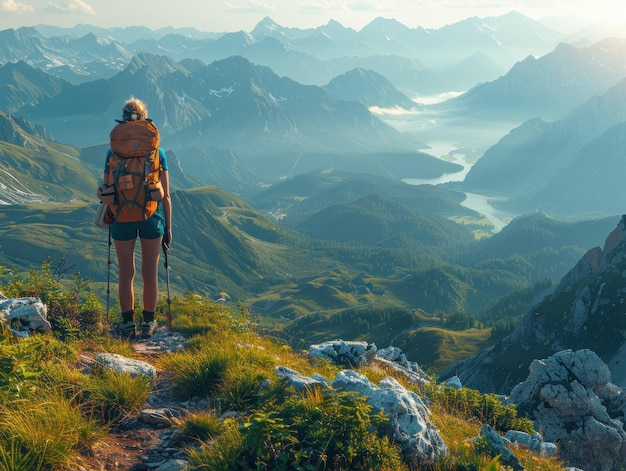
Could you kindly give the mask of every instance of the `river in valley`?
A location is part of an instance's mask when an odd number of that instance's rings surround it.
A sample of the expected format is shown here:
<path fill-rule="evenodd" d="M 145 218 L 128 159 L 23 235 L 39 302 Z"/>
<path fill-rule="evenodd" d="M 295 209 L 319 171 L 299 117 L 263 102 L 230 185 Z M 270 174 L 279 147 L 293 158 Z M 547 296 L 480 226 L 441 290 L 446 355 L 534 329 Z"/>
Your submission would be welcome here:
<path fill-rule="evenodd" d="M 413 185 L 430 184 L 435 185 L 453 182 L 462 182 L 470 170 L 473 164 L 473 158 L 468 158 L 467 154 L 458 149 L 454 146 L 444 142 L 436 142 L 428 144 L 430 148 L 426 152 L 439 158 L 443 158 L 448 161 L 461 165 L 464 168 L 458 172 L 443 175 L 437 178 L 427 179 L 407 178 L 402 181 Z M 491 203 L 495 198 L 475 193 L 465 192 L 466 198 L 460 205 L 475 211 L 487 218 L 494 227 L 493 232 L 499 232 L 510 220 L 512 216 L 495 209 Z"/>
<path fill-rule="evenodd" d="M 460 171 L 441 175 L 440 177 L 429 179 L 414 178 L 407 176 L 403 181 L 409 184 L 416 185 L 428 184 L 437 185 L 454 182 L 463 182 L 473 165 L 484 153 L 488 148 L 496 142 L 511 129 L 507 123 L 502 123 L 501 127 L 480 128 L 464 125 L 460 126 L 446 125 L 435 115 L 418 112 L 399 113 L 395 112 L 387 113 L 383 110 L 378 110 L 377 115 L 385 122 L 403 132 L 412 132 L 425 137 L 426 147 L 418 150 L 446 161 L 455 163 L 463 167 Z M 494 227 L 493 232 L 499 232 L 514 216 L 498 210 L 490 203 L 497 199 L 491 196 L 465 192 L 466 199 L 460 204 L 464 207 L 473 210 L 487 218 Z"/>

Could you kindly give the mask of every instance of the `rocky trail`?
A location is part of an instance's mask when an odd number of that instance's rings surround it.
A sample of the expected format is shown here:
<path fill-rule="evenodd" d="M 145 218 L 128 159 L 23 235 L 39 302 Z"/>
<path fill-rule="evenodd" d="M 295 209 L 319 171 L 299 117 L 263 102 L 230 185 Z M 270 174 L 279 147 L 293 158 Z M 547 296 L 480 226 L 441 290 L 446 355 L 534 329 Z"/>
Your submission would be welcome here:
<path fill-rule="evenodd" d="M 175 400 L 172 382 L 171 372 L 157 370 L 156 377 L 152 384 L 152 390 L 147 402 L 143 406 L 139 415 L 130 417 L 110 429 L 109 433 L 91 449 L 84 452 L 79 456 L 74 468 L 78 471 L 104 471 L 113 470 L 136 471 L 178 471 L 184 469 L 187 463 L 184 459 L 184 455 L 177 445 L 178 430 L 173 426 L 176 417 L 180 416 L 184 410 L 197 409 L 199 405 L 193 405 Z M 167 352 L 181 350 L 185 346 L 187 339 L 178 333 L 169 334 L 166 328 L 158 328 L 150 339 L 140 340 L 133 344 L 139 359 L 154 366 L 156 357 Z M 83 356 L 82 361 L 88 369 L 93 359 Z"/>

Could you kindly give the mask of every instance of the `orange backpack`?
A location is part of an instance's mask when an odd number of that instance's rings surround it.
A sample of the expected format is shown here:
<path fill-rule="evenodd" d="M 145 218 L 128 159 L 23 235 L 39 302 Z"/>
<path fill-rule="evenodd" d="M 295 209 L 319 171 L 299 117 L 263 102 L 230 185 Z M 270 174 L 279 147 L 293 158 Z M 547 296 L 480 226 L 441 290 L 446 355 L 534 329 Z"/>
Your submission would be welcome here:
<path fill-rule="evenodd" d="M 113 182 L 115 190 L 114 201 L 110 206 L 116 222 L 133 222 L 145 220 L 152 216 L 158 207 L 158 203 L 163 197 L 163 191 L 160 179 L 161 168 L 159 158 L 159 150 L 160 138 L 158 129 L 150 120 L 122 121 L 110 132 L 110 145 L 112 152 L 109 157 L 109 182 Z"/>

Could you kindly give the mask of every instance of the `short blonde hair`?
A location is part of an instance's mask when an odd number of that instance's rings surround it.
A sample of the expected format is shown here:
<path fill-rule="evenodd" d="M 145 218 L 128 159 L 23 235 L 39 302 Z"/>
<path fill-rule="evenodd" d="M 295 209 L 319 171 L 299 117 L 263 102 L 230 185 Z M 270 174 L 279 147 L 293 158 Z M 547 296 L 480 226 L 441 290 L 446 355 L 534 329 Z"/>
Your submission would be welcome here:
<path fill-rule="evenodd" d="M 138 99 L 131 96 L 124 104 L 122 111 L 122 117 L 124 121 L 129 121 L 145 119 L 149 116 L 148 115 L 147 108 L 144 102 Z"/>

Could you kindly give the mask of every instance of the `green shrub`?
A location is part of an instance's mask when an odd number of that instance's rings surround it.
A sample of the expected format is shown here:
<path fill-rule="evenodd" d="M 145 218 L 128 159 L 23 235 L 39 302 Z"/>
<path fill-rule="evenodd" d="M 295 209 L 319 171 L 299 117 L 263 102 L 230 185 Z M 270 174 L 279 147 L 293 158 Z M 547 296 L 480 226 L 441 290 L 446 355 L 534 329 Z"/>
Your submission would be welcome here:
<path fill-rule="evenodd" d="M 173 373 L 173 382 L 179 397 L 188 397 L 201 396 L 206 397 L 217 391 L 221 383 L 229 361 L 229 355 L 217 345 L 215 349 L 195 350 L 190 350 L 183 352 L 177 352 L 162 358 L 161 364 Z"/>
<path fill-rule="evenodd" d="M 129 374 L 102 368 L 93 376 L 82 376 L 81 393 L 78 399 L 81 406 L 87 415 L 106 423 L 118 423 L 133 414 L 137 413 L 148 398 L 151 390 L 151 379 L 141 375 L 134 377 Z"/>
<path fill-rule="evenodd" d="M 271 410 L 255 412 L 242 431 L 244 449 L 238 460 L 238 467 L 233 469 L 249 469 L 260 464 L 266 469 L 331 469 L 340 470 L 403 469 L 398 448 L 385 437 L 378 434 L 386 420 L 382 415 L 374 414 L 364 398 L 351 393 L 325 394 L 315 389 L 305 394 L 294 394 L 279 404 L 274 404 Z"/>
<path fill-rule="evenodd" d="M 219 393 L 219 398 L 222 402 L 222 407 L 226 409 L 245 410 L 252 405 L 256 405 L 256 401 L 258 400 L 262 385 L 266 378 L 262 373 L 255 373 L 250 367 L 238 369 L 234 364 L 225 371 L 225 375 Z"/>
<path fill-rule="evenodd" d="M 243 439 L 238 424 L 232 420 L 226 420 L 223 425 L 221 434 L 215 437 L 212 443 L 202 442 L 199 448 L 188 448 L 185 450 L 189 458 L 191 464 L 190 471 L 208 470 L 215 471 L 229 471 L 237 469 L 264 469 L 259 467 L 241 468 L 237 467 L 238 460 L 243 451 Z"/>
<path fill-rule="evenodd" d="M 0 327 L 0 396 L 7 398 L 13 398 L 22 397 L 25 392 L 38 387 L 37 379 L 50 361 L 71 360 L 77 358 L 77 353 L 72 347 L 46 335 L 37 335 L 24 339 L 16 338 L 4 327 Z"/>
<path fill-rule="evenodd" d="M 29 450 L 22 445 L 19 437 L 12 437 L 7 440 L 0 440 L 0 470 L 5 471 L 38 471 L 42 469 L 43 465 L 43 456 L 41 456 L 33 450 Z"/>
<path fill-rule="evenodd" d="M 477 419 L 482 423 L 487 424 L 499 431 L 517 430 L 532 434 L 535 433 L 533 422 L 528 419 L 517 417 L 517 411 L 514 404 L 504 405 L 498 396 L 494 394 L 483 394 L 476 390 L 465 388 L 458 389 L 453 387 L 434 384 L 424 389 L 431 401 L 450 413 L 458 415 L 466 420 Z"/>
<path fill-rule="evenodd" d="M 214 413 L 207 411 L 193 413 L 186 417 L 184 421 L 180 423 L 178 427 L 181 433 L 181 439 L 185 440 L 189 439 L 206 440 L 219 435 L 222 429 L 222 423 Z"/>
<path fill-rule="evenodd" d="M 46 259 L 39 270 L 31 269 L 25 276 L 13 271 L 8 282 L 0 288 L 4 295 L 11 298 L 30 297 L 40 298 L 47 308 L 48 319 L 59 336 L 64 339 L 70 339 L 86 334 L 101 333 L 103 329 L 102 308 L 101 304 L 97 297 L 89 291 L 89 284 L 78 272 L 67 282 L 63 282 L 66 259 L 62 261 L 53 269 L 51 259 Z"/>
<path fill-rule="evenodd" d="M 157 306 L 157 311 L 167 320 L 167 316 L 171 310 L 173 327 L 176 331 L 189 336 L 203 334 L 211 332 L 224 332 L 228 327 L 229 318 L 231 317 L 229 311 L 224 312 L 219 306 L 208 299 L 190 291 L 187 291 L 182 298 L 178 297 L 173 297 L 169 306 L 165 297 L 161 298 Z"/>

